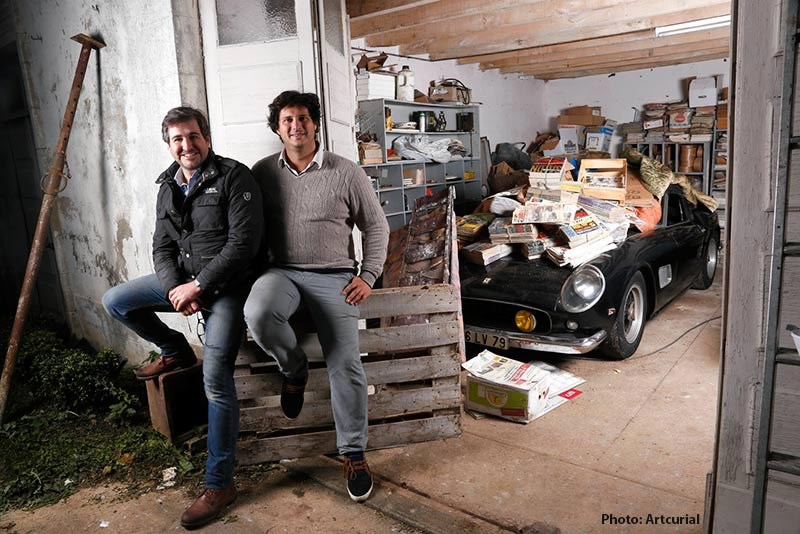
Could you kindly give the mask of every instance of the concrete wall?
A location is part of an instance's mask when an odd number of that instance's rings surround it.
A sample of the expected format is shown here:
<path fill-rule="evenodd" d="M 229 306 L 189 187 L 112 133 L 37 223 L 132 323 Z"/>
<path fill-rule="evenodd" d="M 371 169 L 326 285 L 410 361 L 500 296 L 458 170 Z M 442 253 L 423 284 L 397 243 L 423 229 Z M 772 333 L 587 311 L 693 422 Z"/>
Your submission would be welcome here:
<path fill-rule="evenodd" d="M 442 61 L 434 62 L 390 56 L 386 64 L 408 65 L 414 73 L 416 89 L 426 93 L 430 81 L 445 78 L 456 78 L 472 89 L 472 101 L 481 104 L 480 117 L 480 125 L 481 135 L 489 138 L 492 149 L 500 142 L 530 142 L 546 125 L 544 94 L 545 81 L 537 80 L 521 80 L 517 75 L 502 75 L 497 71 L 480 71 L 476 64 L 458 65 L 456 61 Z M 357 48 L 365 48 L 362 39 L 352 41 L 354 55 L 362 52 Z M 387 47 L 380 50 L 388 53 L 397 54 L 397 47 Z M 369 52 L 369 56 L 376 56 L 378 52 Z"/>
<path fill-rule="evenodd" d="M 722 75 L 722 86 L 727 86 L 729 82 L 729 63 L 727 59 L 716 60 L 657 68 L 615 73 L 614 75 L 600 75 L 574 79 L 553 80 L 546 84 L 543 97 L 546 116 L 549 120 L 547 127 L 554 131 L 556 127 L 555 119 L 564 108 L 580 105 L 601 106 L 604 116 L 619 122 L 630 122 L 634 120 L 634 108 L 641 110 L 644 103 L 676 101 L 688 98 L 686 78 Z M 612 140 L 612 148 L 618 148 L 622 140 L 620 136 L 615 136 Z"/>
<path fill-rule="evenodd" d="M 204 91 L 196 86 L 202 78 L 202 61 L 197 33 L 194 45 L 185 35 L 193 35 L 192 24 L 196 24 L 196 4 L 190 0 L 88 1 L 17 0 L 14 4 L 18 38 L 28 91 L 37 157 L 42 169 L 48 168 L 63 116 L 81 46 L 69 37 L 80 32 L 100 37 L 108 45 L 98 53 L 92 52 L 66 155 L 72 178 L 57 200 L 51 223 L 69 323 L 75 335 L 82 336 L 98 347 L 107 345 L 126 354 L 133 361 L 139 361 L 154 347 L 143 343 L 107 316 L 101 305 L 102 293 L 112 285 L 152 272 L 151 246 L 156 191 L 155 179 L 172 161 L 160 134 L 160 124 L 166 110 L 183 102 L 205 108 Z M 188 331 L 187 320 L 171 317 L 170 323 Z M 179 69 L 178 56 L 183 60 Z"/>

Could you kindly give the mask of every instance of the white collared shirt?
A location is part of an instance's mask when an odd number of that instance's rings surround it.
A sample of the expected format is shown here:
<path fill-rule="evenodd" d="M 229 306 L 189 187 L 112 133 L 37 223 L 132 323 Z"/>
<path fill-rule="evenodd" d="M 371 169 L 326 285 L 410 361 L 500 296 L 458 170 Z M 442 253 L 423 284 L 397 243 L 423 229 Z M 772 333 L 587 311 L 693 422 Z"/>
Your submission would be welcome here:
<path fill-rule="evenodd" d="M 285 148 L 282 150 L 278 161 L 280 166 L 287 168 L 296 176 L 300 176 L 310 170 L 316 162 L 317 168 L 321 169 L 323 165 L 324 153 L 324 149 L 320 146 L 317 150 L 313 158 L 309 163 L 306 168 L 299 172 L 294 169 L 288 162 L 286 158 Z"/>

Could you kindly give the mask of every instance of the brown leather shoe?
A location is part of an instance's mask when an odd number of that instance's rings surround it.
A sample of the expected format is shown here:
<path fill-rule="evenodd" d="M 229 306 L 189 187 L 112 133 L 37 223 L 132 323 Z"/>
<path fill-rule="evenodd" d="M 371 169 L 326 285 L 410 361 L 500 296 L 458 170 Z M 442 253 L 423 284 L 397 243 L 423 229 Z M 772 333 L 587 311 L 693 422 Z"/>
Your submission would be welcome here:
<path fill-rule="evenodd" d="M 187 529 L 193 529 L 198 528 L 208 523 L 221 516 L 225 508 L 234 501 L 237 496 L 237 490 L 233 482 L 228 487 L 221 489 L 217 489 L 205 488 L 203 492 L 183 513 L 181 517 L 181 525 Z"/>
<path fill-rule="evenodd" d="M 197 358 L 191 350 L 187 348 L 187 351 L 173 355 L 165 355 L 161 354 L 156 360 L 140 368 L 135 370 L 135 376 L 141 380 L 146 380 L 155 378 L 161 374 L 177 369 L 190 367 L 197 362 Z"/>

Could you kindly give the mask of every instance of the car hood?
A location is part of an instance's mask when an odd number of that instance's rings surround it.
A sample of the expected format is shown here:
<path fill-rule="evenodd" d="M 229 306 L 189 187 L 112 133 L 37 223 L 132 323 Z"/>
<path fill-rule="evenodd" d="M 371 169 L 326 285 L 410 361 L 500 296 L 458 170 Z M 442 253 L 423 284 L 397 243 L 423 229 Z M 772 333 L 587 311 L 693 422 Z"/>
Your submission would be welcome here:
<path fill-rule="evenodd" d="M 524 260 L 510 256 L 499 260 L 485 267 L 464 262 L 460 269 L 462 298 L 501 301 L 553 311 L 557 310 L 561 288 L 574 269 L 569 267 L 559 267 L 547 259 Z M 606 277 L 607 285 L 610 281 L 609 277 L 630 265 L 637 265 L 636 259 L 644 242 L 641 234 L 629 237 L 615 249 L 602 254 L 586 263 L 596 266 Z"/>

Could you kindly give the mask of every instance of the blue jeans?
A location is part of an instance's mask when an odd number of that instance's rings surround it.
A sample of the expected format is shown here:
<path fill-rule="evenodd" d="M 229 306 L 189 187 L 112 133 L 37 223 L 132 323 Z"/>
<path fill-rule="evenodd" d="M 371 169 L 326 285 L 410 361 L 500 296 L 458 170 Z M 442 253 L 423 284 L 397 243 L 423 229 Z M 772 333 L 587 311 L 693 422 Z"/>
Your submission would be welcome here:
<path fill-rule="evenodd" d="M 249 286 L 245 284 L 207 303 L 202 312 L 205 322 L 205 342 L 203 354 L 203 372 L 205 393 L 208 400 L 208 456 L 206 470 L 205 485 L 210 488 L 221 489 L 233 482 L 236 446 L 239 428 L 239 409 L 233 375 L 235 362 L 244 332 L 243 307 L 249 291 Z M 157 345 L 163 354 L 174 354 L 189 347 L 184 335 L 170 328 L 159 319 L 155 312 L 176 312 L 166 297 L 156 275 L 150 274 L 111 288 L 104 295 L 102 301 L 107 312 L 144 339 Z"/>
<path fill-rule="evenodd" d="M 245 306 L 244 313 L 251 334 L 261 348 L 275 359 L 283 375 L 288 378 L 301 379 L 307 375 L 308 358 L 299 346 L 294 332 L 288 321 L 302 303 L 308 308 L 316 327 L 328 371 L 338 450 L 340 454 L 365 450 L 368 438 L 368 385 L 360 357 L 358 324 L 359 308 L 346 303 L 342 290 L 353 278 L 353 273 L 323 273 L 277 268 L 271 268 L 255 281 Z"/>

